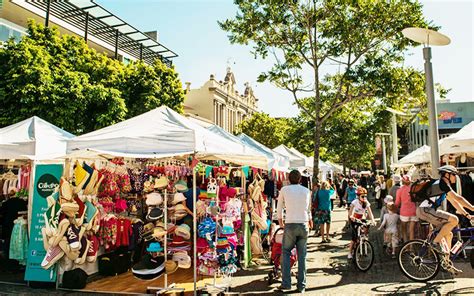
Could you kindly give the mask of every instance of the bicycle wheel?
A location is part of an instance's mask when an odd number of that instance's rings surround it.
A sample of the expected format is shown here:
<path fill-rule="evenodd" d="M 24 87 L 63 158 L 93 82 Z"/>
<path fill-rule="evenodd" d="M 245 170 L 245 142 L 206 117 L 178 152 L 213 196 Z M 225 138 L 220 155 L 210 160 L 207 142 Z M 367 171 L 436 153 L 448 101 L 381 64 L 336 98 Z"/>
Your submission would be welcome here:
<path fill-rule="evenodd" d="M 354 256 L 356 268 L 363 272 L 364 272 L 368 271 L 372 265 L 374 260 L 374 250 L 372 245 L 369 241 L 365 240 L 359 244 L 357 245 Z"/>
<path fill-rule="evenodd" d="M 398 256 L 398 263 L 401 270 L 408 278 L 414 281 L 423 282 L 433 279 L 438 274 L 440 267 L 440 262 L 438 254 L 433 250 L 431 246 L 422 240 L 414 240 L 406 243 L 401 249 Z"/>

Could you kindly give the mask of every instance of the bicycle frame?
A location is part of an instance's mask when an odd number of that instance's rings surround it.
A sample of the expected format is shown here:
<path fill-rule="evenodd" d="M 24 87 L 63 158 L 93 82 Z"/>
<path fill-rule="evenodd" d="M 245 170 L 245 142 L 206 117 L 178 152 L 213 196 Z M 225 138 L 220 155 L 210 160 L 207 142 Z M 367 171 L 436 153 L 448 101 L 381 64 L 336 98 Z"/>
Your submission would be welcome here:
<path fill-rule="evenodd" d="M 458 251 L 454 254 L 450 252 L 450 259 L 452 260 L 456 260 L 454 259 L 458 258 L 459 254 L 463 251 L 470 245 L 473 240 L 474 242 L 474 234 L 470 236 L 468 240 L 464 241 L 463 242 L 462 246 L 458 249 Z M 438 235 L 439 231 L 440 230 L 433 230 L 435 231 L 431 231 L 428 237 L 425 241 L 425 243 L 429 245 L 430 246 L 430 248 L 433 243 L 434 238 Z M 457 228 L 457 227 L 452 230 L 453 235 L 454 234 L 464 232 L 474 232 L 474 227 L 464 228 Z"/>

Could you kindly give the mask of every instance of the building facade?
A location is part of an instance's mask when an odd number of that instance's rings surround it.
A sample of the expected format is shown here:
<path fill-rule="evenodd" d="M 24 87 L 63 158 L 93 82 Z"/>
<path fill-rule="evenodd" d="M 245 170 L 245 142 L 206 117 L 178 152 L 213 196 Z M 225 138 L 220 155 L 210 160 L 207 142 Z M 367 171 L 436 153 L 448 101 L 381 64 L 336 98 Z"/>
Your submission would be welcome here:
<path fill-rule="evenodd" d="M 441 102 L 437 101 L 438 125 L 438 131 L 440 140 L 456 132 L 469 123 L 474 120 L 474 102 L 453 102 L 445 101 Z M 408 152 L 411 152 L 424 145 L 429 145 L 428 126 L 420 123 L 419 118 L 416 118 L 414 122 L 411 123 L 408 129 Z"/>
<path fill-rule="evenodd" d="M 141 60 L 148 64 L 152 64 L 154 60 L 159 59 L 170 67 L 172 58 L 177 57 L 175 53 L 159 43 L 156 32 L 141 32 L 92 0 L 74 0 L 64 1 L 42 0 L 0 0 L 4 3 L 0 7 L 0 42 L 13 38 L 18 42 L 26 32 L 28 20 L 32 19 L 39 23 L 43 23 L 47 26 L 56 26 L 61 34 L 75 35 L 84 38 L 90 47 L 108 56 L 119 60 L 125 63 L 135 60 Z"/>
<path fill-rule="evenodd" d="M 211 122 L 221 127 L 227 131 L 233 133 L 241 122 L 254 113 L 258 112 L 257 107 L 258 100 L 255 96 L 249 83 L 245 83 L 245 88 L 243 94 L 239 94 L 236 88 L 236 82 L 235 77 L 230 68 L 227 68 L 227 72 L 223 81 L 217 81 L 212 73 L 209 80 L 200 88 L 196 89 L 190 89 L 190 83 L 186 83 L 186 87 L 185 112 L 190 116 L 197 118 L 203 118 L 206 122 Z"/>

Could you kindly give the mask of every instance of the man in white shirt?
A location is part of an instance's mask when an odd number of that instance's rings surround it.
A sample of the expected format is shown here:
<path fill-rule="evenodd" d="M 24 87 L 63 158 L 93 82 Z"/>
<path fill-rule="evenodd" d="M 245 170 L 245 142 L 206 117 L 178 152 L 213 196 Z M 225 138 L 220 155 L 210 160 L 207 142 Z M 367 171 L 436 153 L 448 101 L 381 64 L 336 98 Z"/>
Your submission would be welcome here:
<path fill-rule="evenodd" d="M 277 215 L 280 226 L 284 228 L 284 233 L 282 245 L 282 284 L 280 287 L 281 290 L 291 290 L 291 270 L 290 257 L 292 249 L 296 246 L 298 257 L 298 271 L 297 288 L 299 292 L 304 292 L 306 284 L 306 264 L 307 240 L 310 228 L 312 228 L 311 207 L 311 192 L 305 187 L 299 184 L 301 179 L 301 173 L 296 170 L 292 170 L 289 175 L 290 185 L 284 187 L 280 190 L 280 194 L 278 200 Z M 283 222 L 282 212 L 285 208 L 285 221 Z"/>

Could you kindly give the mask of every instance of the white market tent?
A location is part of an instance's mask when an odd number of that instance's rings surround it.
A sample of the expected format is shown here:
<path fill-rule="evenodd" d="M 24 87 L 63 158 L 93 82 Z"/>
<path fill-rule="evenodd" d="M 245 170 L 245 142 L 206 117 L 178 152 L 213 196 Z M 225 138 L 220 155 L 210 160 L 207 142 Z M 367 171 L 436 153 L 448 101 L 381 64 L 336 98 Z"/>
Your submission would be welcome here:
<path fill-rule="evenodd" d="M 244 145 L 245 153 L 252 155 L 260 155 L 260 158 L 255 158 L 252 162 L 252 166 L 258 168 L 266 170 L 270 168 L 268 167 L 269 161 L 264 153 L 255 149 L 239 138 L 226 131 L 222 128 L 216 125 L 212 125 L 206 128 L 218 135 L 231 141 L 235 142 L 239 144 Z"/>
<path fill-rule="evenodd" d="M 163 106 L 124 121 L 77 137 L 68 142 L 67 153 L 81 154 L 81 152 L 94 151 L 109 155 L 138 158 L 163 158 L 173 156 L 194 154 L 201 159 L 225 160 L 236 164 L 247 165 L 253 165 L 252 161 L 259 163 L 267 160 L 260 155 L 249 153 L 243 145 L 224 138 L 206 129 L 169 108 Z"/>
<path fill-rule="evenodd" d="M 440 151 L 440 155 L 451 154 L 459 154 L 461 153 L 474 154 L 474 121 L 472 121 L 466 125 L 456 133 L 449 136 L 445 138 L 439 143 Z"/>
<path fill-rule="evenodd" d="M 282 144 L 273 149 L 273 151 L 274 151 L 288 157 L 288 158 L 290 162 L 290 167 L 293 168 L 305 167 L 306 165 L 306 156 L 300 156 L 298 155 L 292 150 L 283 144 Z"/>
<path fill-rule="evenodd" d="M 427 163 L 431 161 L 430 156 L 430 147 L 426 145 L 424 145 L 408 154 L 401 159 L 400 159 L 396 165 L 401 166 L 407 166 L 416 164 Z"/>
<path fill-rule="evenodd" d="M 36 116 L 32 117 L 17 123 L 0 129 L 0 159 L 25 159 L 40 160 L 53 159 L 66 153 L 67 140 L 72 139 L 73 135 L 46 121 Z"/>
<path fill-rule="evenodd" d="M 254 139 L 243 133 L 237 136 L 237 137 L 250 146 L 256 150 L 259 151 L 266 156 L 269 161 L 269 169 L 274 169 L 280 171 L 287 171 L 290 165 L 289 159 L 285 156 L 272 150 Z"/>

